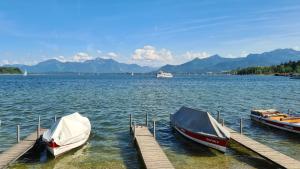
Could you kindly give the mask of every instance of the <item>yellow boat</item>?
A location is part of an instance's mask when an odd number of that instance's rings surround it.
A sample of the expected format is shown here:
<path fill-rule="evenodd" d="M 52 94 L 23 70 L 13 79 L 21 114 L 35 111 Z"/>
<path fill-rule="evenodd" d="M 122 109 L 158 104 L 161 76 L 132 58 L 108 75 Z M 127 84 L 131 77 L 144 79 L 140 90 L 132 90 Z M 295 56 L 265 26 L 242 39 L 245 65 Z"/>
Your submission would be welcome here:
<path fill-rule="evenodd" d="M 260 110 L 256 109 L 251 111 L 251 116 L 250 114 L 251 119 L 266 125 L 273 127 L 291 132 L 300 134 L 300 116 L 294 116 L 284 113 L 281 112 L 275 109 L 268 109 Z"/>

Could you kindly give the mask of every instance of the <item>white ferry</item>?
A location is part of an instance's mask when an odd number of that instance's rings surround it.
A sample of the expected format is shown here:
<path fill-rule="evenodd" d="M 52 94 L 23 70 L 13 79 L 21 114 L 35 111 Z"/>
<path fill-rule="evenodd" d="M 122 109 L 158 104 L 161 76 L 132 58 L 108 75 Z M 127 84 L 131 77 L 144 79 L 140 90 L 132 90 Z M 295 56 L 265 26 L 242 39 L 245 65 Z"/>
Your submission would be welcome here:
<path fill-rule="evenodd" d="M 156 76 L 158 78 L 171 78 L 174 76 L 170 73 L 164 72 L 163 71 L 159 71 Z"/>

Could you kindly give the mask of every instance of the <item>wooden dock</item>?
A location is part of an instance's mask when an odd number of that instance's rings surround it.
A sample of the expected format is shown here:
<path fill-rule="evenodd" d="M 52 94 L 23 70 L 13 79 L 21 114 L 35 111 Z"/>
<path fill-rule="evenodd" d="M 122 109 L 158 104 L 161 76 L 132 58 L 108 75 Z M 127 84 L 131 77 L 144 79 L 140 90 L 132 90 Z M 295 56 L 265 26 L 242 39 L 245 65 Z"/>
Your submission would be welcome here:
<path fill-rule="evenodd" d="M 29 135 L 23 140 L 13 146 L 6 151 L 1 154 L 0 155 L 0 169 L 7 168 L 9 165 L 10 164 L 14 162 L 28 151 L 33 147 L 37 139 L 37 134 L 38 136 L 37 130 Z M 43 134 L 46 129 L 40 129 L 40 134 Z"/>
<path fill-rule="evenodd" d="M 147 169 L 174 169 L 173 165 L 171 163 L 155 139 L 155 138 L 150 132 L 148 128 L 149 127 L 138 125 L 139 126 L 133 125 L 132 128 L 134 138 L 135 136 L 135 141 L 138 147 L 140 154 Z"/>
<path fill-rule="evenodd" d="M 287 169 L 300 169 L 300 161 L 299 161 L 281 153 L 267 146 L 252 139 L 229 128 L 224 126 L 230 133 L 231 135 L 231 139 L 237 142 L 243 146 L 258 154 L 259 155 L 264 158 L 271 161 L 279 166 L 280 166 Z"/>

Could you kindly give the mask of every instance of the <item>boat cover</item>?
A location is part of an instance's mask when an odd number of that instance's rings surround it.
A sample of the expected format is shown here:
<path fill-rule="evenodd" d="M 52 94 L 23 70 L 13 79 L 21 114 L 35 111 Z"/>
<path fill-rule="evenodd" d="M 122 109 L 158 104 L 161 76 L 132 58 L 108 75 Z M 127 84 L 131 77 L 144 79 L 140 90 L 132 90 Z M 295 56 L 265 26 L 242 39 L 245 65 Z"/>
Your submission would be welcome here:
<path fill-rule="evenodd" d="M 49 142 L 53 139 L 56 144 L 60 146 L 61 146 L 78 142 L 87 139 L 89 136 L 91 129 L 91 125 L 89 119 L 85 117 L 76 112 L 76 113 L 71 114 L 63 117 L 52 125 L 51 129 L 47 130 L 43 135 L 43 140 Z"/>
<path fill-rule="evenodd" d="M 222 126 L 207 112 L 202 111 L 185 107 L 181 107 L 177 112 L 172 115 L 172 123 L 176 125 L 177 126 L 195 133 L 202 133 L 212 135 L 223 138 L 230 138 L 230 133 Z"/>

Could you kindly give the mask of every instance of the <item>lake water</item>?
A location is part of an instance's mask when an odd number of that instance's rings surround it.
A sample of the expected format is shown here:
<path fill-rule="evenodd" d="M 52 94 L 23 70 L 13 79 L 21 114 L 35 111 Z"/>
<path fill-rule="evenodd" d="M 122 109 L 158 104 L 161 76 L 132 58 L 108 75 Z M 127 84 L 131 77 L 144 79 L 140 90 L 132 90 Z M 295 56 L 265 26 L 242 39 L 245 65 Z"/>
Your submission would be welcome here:
<path fill-rule="evenodd" d="M 78 150 L 72 151 L 56 159 L 48 158 L 42 158 L 35 161 L 21 160 L 10 168 L 127 168 L 142 168 L 143 166 L 136 151 L 129 133 L 129 116 L 131 112 L 138 123 L 144 123 L 145 112 L 149 112 L 149 121 L 156 117 L 157 131 L 157 139 L 169 158 L 176 168 L 208 168 L 212 169 L 223 168 L 271 168 L 275 166 L 251 152 L 232 142 L 229 149 L 225 154 L 189 141 L 171 129 L 169 123 L 169 114 L 175 112 L 183 105 L 208 111 L 216 116 L 217 109 L 221 111 L 221 116 L 226 119 L 224 124 L 238 130 L 240 117 L 244 118 L 244 130 L 245 134 L 283 153 L 300 160 L 300 136 L 260 125 L 250 121 L 249 116 L 251 108 L 274 108 L 284 111 L 290 109 L 295 113 L 300 113 L 300 80 L 294 80 L 284 77 L 264 76 L 176 76 L 171 79 L 158 79 L 150 75 L 136 75 L 132 77 L 126 74 L 106 74 L 102 75 L 30 75 L 26 77 L 20 76 L 0 76 L 0 119 L 2 123 L 0 129 L 0 152 L 4 151 L 15 143 L 16 125 L 20 123 L 22 137 L 36 129 L 37 119 L 40 114 L 42 127 L 47 128 L 53 123 L 54 115 L 61 116 L 77 111 L 90 118 L 92 125 L 92 133 L 87 145 Z"/>

